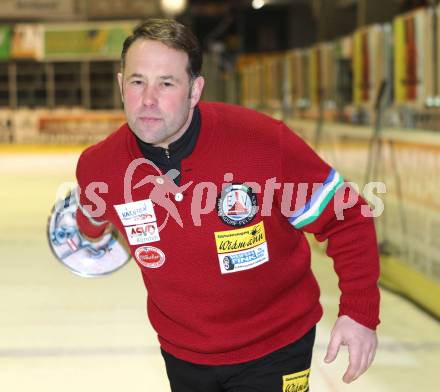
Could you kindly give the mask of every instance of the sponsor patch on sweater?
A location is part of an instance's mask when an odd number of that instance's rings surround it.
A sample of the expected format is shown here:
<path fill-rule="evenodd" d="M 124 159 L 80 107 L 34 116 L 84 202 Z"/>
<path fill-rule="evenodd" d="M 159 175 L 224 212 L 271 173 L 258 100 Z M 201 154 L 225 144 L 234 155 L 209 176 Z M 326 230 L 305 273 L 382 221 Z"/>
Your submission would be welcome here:
<path fill-rule="evenodd" d="M 145 267 L 150 268 L 158 268 L 162 266 L 165 262 L 165 254 L 159 249 L 155 247 L 149 246 L 141 246 L 136 249 L 135 253 L 135 257 L 138 262 Z"/>
<path fill-rule="evenodd" d="M 158 227 L 156 222 L 151 222 L 153 223 L 149 223 L 127 227 L 125 227 L 126 234 L 130 245 L 139 245 L 159 241 L 160 239 Z"/>
<path fill-rule="evenodd" d="M 156 218 L 152 202 L 150 199 L 123 204 L 115 205 L 114 206 L 121 221 L 123 226 L 140 225 L 138 224 L 148 223 L 156 221 Z"/>
<path fill-rule="evenodd" d="M 254 268 L 270 260 L 269 256 L 264 227 L 264 222 L 259 223 L 245 228 L 218 232 L 214 233 L 220 268 L 222 274 L 237 272 Z"/>
<path fill-rule="evenodd" d="M 246 225 L 255 217 L 257 210 L 257 200 L 256 195 L 253 191 L 252 188 L 244 184 L 233 184 L 225 188 L 217 198 L 217 211 L 220 218 L 227 225 L 238 227 Z"/>

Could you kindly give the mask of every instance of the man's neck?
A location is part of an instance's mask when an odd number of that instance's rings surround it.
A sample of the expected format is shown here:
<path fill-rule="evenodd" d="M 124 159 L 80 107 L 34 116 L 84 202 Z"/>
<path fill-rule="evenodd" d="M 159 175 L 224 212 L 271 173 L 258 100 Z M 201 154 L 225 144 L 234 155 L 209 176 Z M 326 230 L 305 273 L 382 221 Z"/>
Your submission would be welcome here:
<path fill-rule="evenodd" d="M 185 123 L 177 133 L 173 135 L 169 138 L 160 143 L 152 145 L 155 147 L 162 147 L 160 148 L 168 149 L 170 144 L 176 141 L 182 137 L 183 135 L 188 129 L 191 123 L 194 111 L 194 108 L 191 108 L 189 112 L 188 117 Z"/>

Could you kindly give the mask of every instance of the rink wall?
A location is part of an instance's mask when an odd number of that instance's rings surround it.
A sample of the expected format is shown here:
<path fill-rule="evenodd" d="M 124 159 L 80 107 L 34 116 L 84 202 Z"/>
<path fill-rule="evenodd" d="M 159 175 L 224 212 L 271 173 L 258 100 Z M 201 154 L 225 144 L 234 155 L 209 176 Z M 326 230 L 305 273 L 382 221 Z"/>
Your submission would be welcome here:
<path fill-rule="evenodd" d="M 80 144 L 94 143 L 115 130 L 126 121 L 122 110 L 87 110 L 79 107 L 71 108 L 65 108 L 61 107 L 56 109 L 40 108 L 33 109 L 27 108 L 23 108 L 15 110 L 5 109 L 0 109 L 0 143 L 29 144 Z"/>
<path fill-rule="evenodd" d="M 384 201 L 384 211 L 376 220 L 376 224 L 381 253 L 381 284 L 409 298 L 434 315 L 440 318 L 440 197 L 438 191 L 440 187 L 440 135 L 434 132 L 430 132 L 388 129 L 383 130 L 379 138 L 374 138 L 373 128 L 332 123 L 325 123 L 318 136 L 316 122 L 293 119 L 288 122 L 291 128 L 303 136 L 330 163 L 349 181 L 355 182 L 362 193 L 365 183 L 376 181 L 383 182 L 386 187 L 386 194 L 375 194 Z"/>

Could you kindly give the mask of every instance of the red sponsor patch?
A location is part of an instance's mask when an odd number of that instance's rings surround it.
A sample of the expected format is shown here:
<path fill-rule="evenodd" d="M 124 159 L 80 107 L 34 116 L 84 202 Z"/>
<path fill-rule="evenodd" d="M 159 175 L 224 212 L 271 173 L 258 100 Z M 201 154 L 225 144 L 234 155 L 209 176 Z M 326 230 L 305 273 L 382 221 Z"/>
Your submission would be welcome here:
<path fill-rule="evenodd" d="M 148 268 L 159 268 L 164 264 L 165 260 L 165 254 L 159 249 L 155 247 L 149 246 L 143 246 L 136 249 L 135 253 L 135 257 L 138 262 L 142 265 Z"/>

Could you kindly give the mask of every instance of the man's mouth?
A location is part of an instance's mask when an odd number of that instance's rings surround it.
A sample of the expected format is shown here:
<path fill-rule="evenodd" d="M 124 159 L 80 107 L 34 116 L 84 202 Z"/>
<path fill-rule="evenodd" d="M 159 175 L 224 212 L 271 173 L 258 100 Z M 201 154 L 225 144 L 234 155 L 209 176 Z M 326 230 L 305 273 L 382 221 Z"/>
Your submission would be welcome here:
<path fill-rule="evenodd" d="M 142 122 L 149 123 L 153 123 L 161 121 L 161 118 L 157 117 L 149 116 L 140 116 L 139 119 Z"/>

